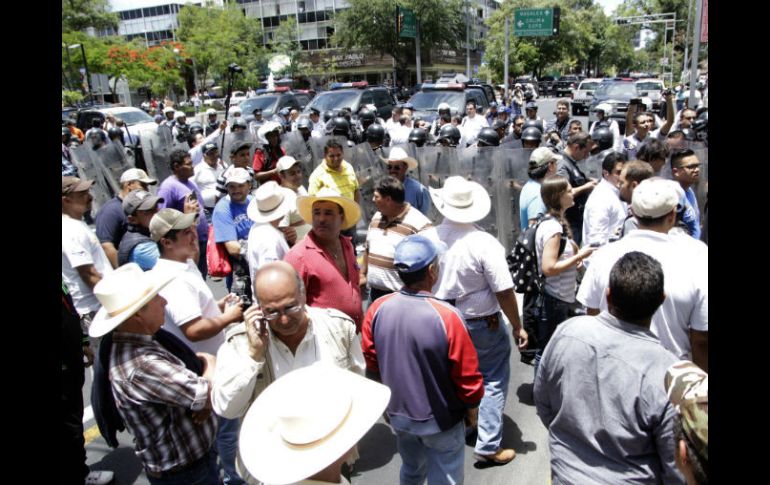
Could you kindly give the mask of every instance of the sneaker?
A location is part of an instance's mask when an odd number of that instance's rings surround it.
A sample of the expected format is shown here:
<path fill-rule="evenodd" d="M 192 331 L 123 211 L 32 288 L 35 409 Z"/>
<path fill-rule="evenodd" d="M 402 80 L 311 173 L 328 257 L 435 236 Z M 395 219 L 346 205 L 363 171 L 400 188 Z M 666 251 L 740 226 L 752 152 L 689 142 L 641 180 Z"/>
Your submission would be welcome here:
<path fill-rule="evenodd" d="M 88 475 L 85 480 L 85 485 L 105 485 L 113 481 L 114 477 L 114 472 L 103 470 L 98 471 L 91 471 Z"/>
<path fill-rule="evenodd" d="M 489 463 L 503 464 L 507 464 L 515 458 L 516 454 L 515 449 L 510 449 L 500 448 L 496 453 L 490 455 L 475 453 L 473 454 L 477 461 Z"/>

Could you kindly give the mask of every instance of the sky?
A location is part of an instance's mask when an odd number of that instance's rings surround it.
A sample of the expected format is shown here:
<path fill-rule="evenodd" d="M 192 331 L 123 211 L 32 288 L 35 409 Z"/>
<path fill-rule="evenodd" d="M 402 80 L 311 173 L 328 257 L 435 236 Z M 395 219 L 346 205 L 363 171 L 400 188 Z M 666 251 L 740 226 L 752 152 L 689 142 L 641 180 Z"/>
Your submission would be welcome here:
<path fill-rule="evenodd" d="M 596 0 L 596 4 L 597 3 L 602 6 L 604 11 L 606 15 L 611 16 L 616 8 L 623 0 Z"/>

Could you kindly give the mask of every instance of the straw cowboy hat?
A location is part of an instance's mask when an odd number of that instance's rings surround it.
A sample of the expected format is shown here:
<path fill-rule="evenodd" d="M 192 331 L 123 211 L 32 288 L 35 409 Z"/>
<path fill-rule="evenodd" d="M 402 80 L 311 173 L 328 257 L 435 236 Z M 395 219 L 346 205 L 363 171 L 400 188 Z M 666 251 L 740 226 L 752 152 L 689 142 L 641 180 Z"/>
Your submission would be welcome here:
<path fill-rule="evenodd" d="M 351 199 L 341 196 L 340 193 L 333 189 L 326 187 L 320 190 L 313 196 L 302 196 L 297 198 L 297 208 L 300 215 L 305 222 L 312 225 L 312 207 L 315 202 L 322 201 L 328 201 L 333 202 L 339 205 L 343 208 L 344 218 L 342 229 L 348 229 L 356 224 L 361 215 L 361 210 L 359 205 Z"/>
<path fill-rule="evenodd" d="M 266 137 L 267 134 L 273 131 L 279 131 L 280 135 L 280 129 L 281 125 L 278 123 L 273 121 L 269 121 L 260 126 L 257 132 L 258 137 L 258 141 L 262 144 L 268 144 Z"/>
<path fill-rule="evenodd" d="M 89 336 L 94 337 L 101 337 L 114 329 L 154 298 L 157 293 L 177 276 L 177 272 L 165 270 L 161 272 L 156 270 L 144 271 L 135 263 L 128 263 L 106 275 L 94 286 L 94 293 L 102 306 L 95 316 L 89 329 Z"/>
<path fill-rule="evenodd" d="M 243 419 L 239 441 L 239 461 L 257 480 L 274 485 L 294 483 L 314 475 L 336 461 L 358 442 L 382 414 L 390 399 L 391 392 L 388 387 L 349 371 L 324 362 L 319 362 L 310 366 L 292 371 L 266 388 L 253 403 Z"/>
<path fill-rule="evenodd" d="M 452 176 L 445 180 L 443 188 L 439 189 L 429 188 L 430 195 L 435 208 L 447 219 L 461 223 L 471 223 L 481 220 L 489 213 L 491 206 L 491 200 L 485 189 L 479 184 L 459 176 Z"/>
<path fill-rule="evenodd" d="M 386 159 L 382 159 L 387 163 L 390 162 L 403 162 L 407 164 L 409 170 L 413 170 L 417 168 L 418 164 L 417 160 L 415 158 L 409 157 L 405 150 L 400 147 L 393 147 L 390 151 L 389 155 Z"/>
<path fill-rule="evenodd" d="M 275 181 L 268 181 L 260 186 L 255 193 L 253 198 L 247 208 L 247 216 L 253 221 L 259 223 L 270 222 L 283 217 L 295 206 L 296 200 L 296 196 L 294 192 L 278 185 Z"/>

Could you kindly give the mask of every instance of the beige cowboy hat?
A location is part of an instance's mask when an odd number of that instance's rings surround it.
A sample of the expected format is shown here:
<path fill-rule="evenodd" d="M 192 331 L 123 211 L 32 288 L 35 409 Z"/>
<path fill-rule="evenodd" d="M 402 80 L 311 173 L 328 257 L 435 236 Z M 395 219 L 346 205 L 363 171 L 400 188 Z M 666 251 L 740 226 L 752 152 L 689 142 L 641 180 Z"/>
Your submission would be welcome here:
<path fill-rule="evenodd" d="M 277 122 L 269 121 L 260 126 L 257 132 L 258 137 L 258 141 L 263 144 L 268 144 L 266 137 L 267 133 L 274 131 L 279 131 L 280 134 L 280 129 L 281 125 Z"/>
<path fill-rule="evenodd" d="M 479 184 L 459 176 L 451 176 L 446 179 L 441 189 L 429 188 L 430 195 L 435 208 L 447 219 L 461 223 L 471 223 L 481 220 L 489 213 L 491 206 L 491 200 L 485 189 Z"/>
<path fill-rule="evenodd" d="M 177 276 L 177 272 L 165 270 L 161 271 L 155 270 L 143 271 L 136 263 L 128 263 L 105 275 L 96 285 L 93 290 L 102 307 L 95 316 L 89 329 L 89 336 L 94 337 L 101 337 L 114 329 L 154 298 L 157 293 Z"/>
<path fill-rule="evenodd" d="M 390 151 L 389 156 L 383 159 L 384 163 L 395 162 L 403 162 L 407 164 L 409 170 L 413 170 L 417 168 L 419 162 L 414 158 L 409 156 L 403 148 L 399 147 L 393 147 Z"/>
<path fill-rule="evenodd" d="M 314 475 L 340 458 L 358 442 L 382 414 L 390 399 L 391 392 L 388 387 L 354 373 L 325 362 L 318 363 L 290 372 L 266 388 L 253 403 L 243 419 L 239 441 L 239 459 L 249 473 L 262 482 L 277 485 L 295 483 Z"/>
<path fill-rule="evenodd" d="M 324 187 L 314 195 L 297 197 L 297 208 L 300 215 L 305 222 L 312 225 L 312 207 L 315 202 L 322 201 L 328 201 L 336 203 L 342 207 L 344 215 L 344 219 L 342 229 L 347 229 L 355 225 L 361 216 L 361 211 L 360 207 L 354 200 L 341 196 L 340 193 L 333 189 Z"/>
<path fill-rule="evenodd" d="M 296 194 L 291 190 L 280 186 L 274 181 L 268 181 L 260 186 L 256 191 L 253 198 L 247 207 L 247 214 L 250 219 L 255 222 L 260 223 L 270 222 L 283 217 L 296 205 Z"/>

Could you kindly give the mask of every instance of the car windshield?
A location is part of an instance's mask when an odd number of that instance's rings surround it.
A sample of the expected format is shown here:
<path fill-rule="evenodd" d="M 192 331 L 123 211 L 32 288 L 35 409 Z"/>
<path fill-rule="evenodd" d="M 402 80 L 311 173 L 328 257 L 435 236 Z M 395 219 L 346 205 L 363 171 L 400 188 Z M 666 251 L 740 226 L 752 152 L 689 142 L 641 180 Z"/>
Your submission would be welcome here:
<path fill-rule="evenodd" d="M 636 85 L 638 91 L 655 91 L 662 90 L 663 88 L 661 83 L 653 82 L 637 82 Z"/>
<path fill-rule="evenodd" d="M 599 86 L 595 93 L 595 97 L 620 98 L 632 98 L 637 95 L 636 86 L 632 83 L 612 83 Z"/>
<path fill-rule="evenodd" d="M 273 95 L 265 95 L 261 96 L 258 96 L 254 98 L 250 98 L 242 102 L 239 106 L 243 115 L 250 115 L 257 108 L 261 108 L 263 116 L 266 119 L 273 115 L 273 111 L 279 96 Z"/>
<path fill-rule="evenodd" d="M 153 122 L 153 118 L 151 117 L 145 112 L 137 109 L 138 110 L 133 110 L 121 112 L 114 112 L 112 113 L 115 117 L 123 120 L 128 126 L 132 126 L 136 124 L 142 123 Z"/>
<path fill-rule="evenodd" d="M 594 90 L 598 88 L 600 84 L 599 82 L 584 82 L 580 84 L 579 90 Z"/>
<path fill-rule="evenodd" d="M 338 110 L 344 107 L 355 109 L 359 98 L 363 91 L 355 90 L 357 91 L 332 91 L 323 93 L 314 98 L 305 110 L 308 111 L 309 107 L 313 107 L 322 112 L 329 110 Z"/>
<path fill-rule="evenodd" d="M 410 98 L 409 102 L 414 106 L 415 110 L 422 111 L 437 111 L 439 103 L 448 103 L 452 112 L 461 113 L 464 108 L 465 94 L 461 91 L 442 91 L 425 91 L 419 92 Z"/>

